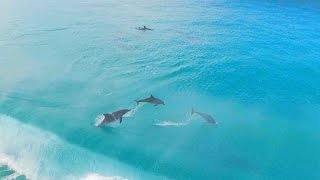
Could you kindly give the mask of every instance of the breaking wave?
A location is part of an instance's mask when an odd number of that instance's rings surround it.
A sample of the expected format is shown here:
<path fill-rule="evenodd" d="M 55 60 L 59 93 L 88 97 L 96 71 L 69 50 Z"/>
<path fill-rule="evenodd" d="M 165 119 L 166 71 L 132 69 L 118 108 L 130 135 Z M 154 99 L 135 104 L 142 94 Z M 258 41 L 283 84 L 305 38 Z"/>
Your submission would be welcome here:
<path fill-rule="evenodd" d="M 127 165 L 108 157 L 93 153 L 82 148 L 71 144 L 51 133 L 20 122 L 20 121 L 9 116 L 0 114 L 0 169 L 0 179 L 14 179 L 19 177 L 19 179 L 44 180 L 54 180 L 58 179 L 77 180 L 81 179 L 86 180 L 126 180 L 117 174 L 125 175 L 129 173 L 129 177 L 135 177 L 132 179 L 139 179 L 141 174 L 145 175 L 144 172 L 135 173 L 137 170 Z M 2 171 L 10 171 L 10 174 L 1 175 Z M 88 172 L 93 172 L 101 174 L 105 172 L 104 176 Z M 82 176 L 87 173 L 89 175 Z"/>

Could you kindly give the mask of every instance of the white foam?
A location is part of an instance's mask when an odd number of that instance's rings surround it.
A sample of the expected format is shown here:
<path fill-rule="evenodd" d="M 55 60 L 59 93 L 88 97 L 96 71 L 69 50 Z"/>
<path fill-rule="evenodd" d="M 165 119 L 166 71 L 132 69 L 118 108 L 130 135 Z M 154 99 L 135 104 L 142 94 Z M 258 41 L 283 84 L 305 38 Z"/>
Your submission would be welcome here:
<path fill-rule="evenodd" d="M 70 144 L 65 141 L 54 134 L 20 122 L 20 121 L 12 117 L 0 114 L 0 164 L 7 166 L 18 174 L 23 175 L 32 180 L 53 180 L 57 179 L 76 180 L 82 179 L 87 180 L 95 179 L 120 180 L 126 179 L 118 176 L 119 175 L 133 179 L 141 179 L 141 176 L 148 177 L 147 179 L 154 179 L 152 174 L 146 173 L 135 168 L 108 157 L 98 154 L 92 152 L 75 145 Z M 103 176 L 91 173 L 90 172 L 102 174 L 103 173 L 108 173 Z M 82 175 L 89 173 L 88 175 L 84 176 Z"/>
<path fill-rule="evenodd" d="M 98 126 L 103 122 L 104 118 L 105 119 L 104 115 L 98 115 L 95 120 L 95 124 L 93 125 Z"/>
<path fill-rule="evenodd" d="M 30 154 L 30 150 L 31 146 L 30 144 L 36 143 L 38 139 L 32 139 L 31 136 L 23 136 L 23 140 L 20 136 L 21 134 L 21 129 L 20 129 L 16 120 L 8 116 L 4 115 L 0 115 L 1 130 L 0 131 L 1 140 L 0 143 L 0 163 L 9 166 L 10 169 L 14 170 L 17 174 L 24 175 L 29 179 L 37 179 L 38 169 L 39 165 L 36 157 L 36 153 L 34 154 Z M 33 131 L 28 131 L 27 133 L 33 134 Z M 11 122 L 9 124 L 3 122 Z"/>
<path fill-rule="evenodd" d="M 80 180 L 128 180 L 128 179 L 118 176 L 109 176 L 111 177 L 104 176 L 97 174 L 95 174 L 91 173 L 93 174 L 89 174 L 85 177 Z"/>
<path fill-rule="evenodd" d="M 155 124 L 155 125 L 160 126 L 177 126 L 175 127 L 185 126 L 189 124 L 190 123 L 185 123 L 187 122 L 183 123 L 171 121 L 162 121 L 160 122 Z"/>
<path fill-rule="evenodd" d="M 27 166 L 27 168 L 22 165 L 22 164 L 17 161 L 13 160 L 15 159 L 13 158 L 8 155 L 1 153 L 0 154 L 0 163 L 4 165 L 7 165 L 12 171 L 16 172 L 8 176 L 3 179 L 4 180 L 10 179 L 10 180 L 15 178 L 16 177 L 20 175 L 24 175 L 29 179 L 33 179 L 31 178 L 35 176 L 27 170 L 25 170 L 29 168 Z"/>
<path fill-rule="evenodd" d="M 186 116 L 186 119 L 188 120 L 182 121 L 184 122 L 170 121 L 161 121 L 157 123 L 156 123 L 153 125 L 159 126 L 163 126 L 163 127 L 167 126 L 180 127 L 189 125 L 191 122 L 195 117 L 191 115 L 191 117 L 188 113 Z"/>

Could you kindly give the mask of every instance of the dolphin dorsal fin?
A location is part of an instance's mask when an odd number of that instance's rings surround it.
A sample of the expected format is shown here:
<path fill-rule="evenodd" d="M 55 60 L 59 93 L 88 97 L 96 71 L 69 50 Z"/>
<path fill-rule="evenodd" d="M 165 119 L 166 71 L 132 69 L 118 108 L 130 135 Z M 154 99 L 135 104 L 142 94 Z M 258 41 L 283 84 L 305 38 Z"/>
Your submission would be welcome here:
<path fill-rule="evenodd" d="M 154 98 L 152 94 L 149 96 L 152 98 Z"/>

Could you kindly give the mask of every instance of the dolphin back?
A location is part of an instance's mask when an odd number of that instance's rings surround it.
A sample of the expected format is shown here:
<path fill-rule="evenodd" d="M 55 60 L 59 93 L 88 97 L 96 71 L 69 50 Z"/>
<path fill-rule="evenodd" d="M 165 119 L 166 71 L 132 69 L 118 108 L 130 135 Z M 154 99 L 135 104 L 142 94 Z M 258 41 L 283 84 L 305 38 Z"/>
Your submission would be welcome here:
<path fill-rule="evenodd" d="M 149 97 L 144 99 L 136 100 L 135 100 L 137 103 L 138 104 L 141 102 L 147 102 L 151 103 L 153 101 L 154 97 L 152 95 Z"/>
<path fill-rule="evenodd" d="M 165 105 L 165 104 L 161 99 L 157 98 L 156 99 L 153 95 L 149 95 L 151 96 L 144 99 L 136 100 L 135 100 L 137 104 L 137 106 L 140 102 L 144 102 L 154 104 L 155 106 L 161 104 Z"/>

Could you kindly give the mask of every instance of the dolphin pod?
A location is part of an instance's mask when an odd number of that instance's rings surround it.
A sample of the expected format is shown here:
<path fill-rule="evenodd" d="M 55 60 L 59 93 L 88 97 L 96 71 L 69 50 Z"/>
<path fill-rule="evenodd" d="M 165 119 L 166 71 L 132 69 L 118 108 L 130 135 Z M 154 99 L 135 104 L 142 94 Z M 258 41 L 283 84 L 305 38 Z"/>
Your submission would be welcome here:
<path fill-rule="evenodd" d="M 104 119 L 100 122 L 98 126 L 102 126 L 118 120 L 122 123 L 123 116 L 127 113 L 131 111 L 130 109 L 122 109 L 111 113 L 107 113 L 103 114 Z M 141 102 L 145 103 L 149 103 L 155 105 L 153 106 L 161 105 L 165 105 L 164 101 L 160 100 L 162 99 L 157 98 L 152 95 L 150 95 L 150 97 L 139 100 L 135 100 L 138 106 Z M 202 112 L 196 111 L 192 108 L 191 115 L 196 114 L 203 118 L 206 122 L 212 124 L 212 125 L 216 125 L 217 123 L 211 115 L 207 114 Z"/>

